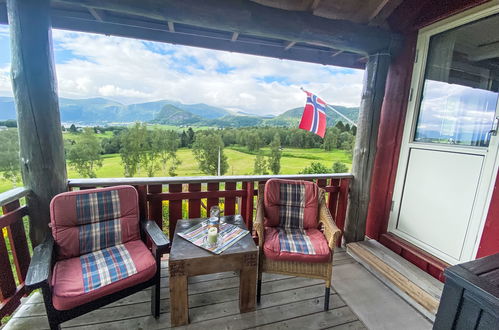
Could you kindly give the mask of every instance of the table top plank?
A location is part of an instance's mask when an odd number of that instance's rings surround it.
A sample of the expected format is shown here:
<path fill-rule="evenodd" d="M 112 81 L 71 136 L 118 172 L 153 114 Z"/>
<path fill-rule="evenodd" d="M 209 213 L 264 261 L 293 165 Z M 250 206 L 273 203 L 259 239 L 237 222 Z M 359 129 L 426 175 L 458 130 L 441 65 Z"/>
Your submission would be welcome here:
<path fill-rule="evenodd" d="M 179 232 L 182 232 L 199 223 L 207 219 L 205 218 L 199 218 L 195 219 L 185 219 L 177 221 L 169 259 L 172 261 L 195 259 L 215 259 L 220 256 L 234 255 L 255 252 L 259 251 L 253 240 L 251 233 L 242 238 L 232 246 L 219 255 L 212 253 L 197 246 L 178 235 Z M 247 230 L 243 219 L 241 215 L 237 215 L 233 216 L 220 217 L 227 223 L 236 225 L 241 228 Z"/>

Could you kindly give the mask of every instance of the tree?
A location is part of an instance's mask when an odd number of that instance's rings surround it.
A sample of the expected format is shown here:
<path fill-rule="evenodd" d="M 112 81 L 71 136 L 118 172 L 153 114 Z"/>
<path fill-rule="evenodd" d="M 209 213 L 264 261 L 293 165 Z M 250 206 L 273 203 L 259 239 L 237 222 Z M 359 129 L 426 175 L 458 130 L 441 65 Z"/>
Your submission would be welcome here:
<path fill-rule="evenodd" d="M 124 166 L 124 175 L 127 177 L 133 177 L 138 172 L 141 162 L 144 163 L 143 154 L 147 147 L 147 129 L 146 124 L 135 123 L 136 124 L 121 134 L 121 143 L 120 154 L 122 162 Z"/>
<path fill-rule="evenodd" d="M 199 165 L 199 169 L 204 173 L 211 175 L 217 175 L 218 165 L 218 154 L 220 149 L 220 174 L 223 175 L 227 172 L 228 168 L 227 156 L 224 153 L 224 145 L 220 135 L 213 131 L 209 131 L 196 134 L 194 142 L 192 147 L 195 158 Z"/>
<path fill-rule="evenodd" d="M 328 128 L 324 139 L 324 149 L 327 151 L 331 151 L 338 148 L 338 142 L 339 136 L 341 132 L 337 127 L 332 127 L 334 128 Z"/>
<path fill-rule="evenodd" d="M 77 133 L 78 131 L 75 125 L 73 124 L 72 123 L 69 129 L 69 132 L 73 133 Z"/>
<path fill-rule="evenodd" d="M 246 144 L 250 152 L 258 151 L 263 145 L 263 142 L 259 135 L 257 131 L 252 131 L 254 132 L 249 133 L 247 137 L 246 138 Z"/>
<path fill-rule="evenodd" d="M 272 174 L 276 175 L 280 173 L 281 165 L 280 163 L 282 155 L 281 146 L 281 142 L 279 133 L 276 133 L 270 145 L 271 152 L 270 155 L 268 162 L 268 167 Z"/>
<path fill-rule="evenodd" d="M 333 163 L 332 170 L 333 173 L 344 173 L 348 172 L 348 168 L 347 165 L 341 162 L 338 161 Z"/>
<path fill-rule="evenodd" d="M 269 161 L 265 159 L 265 158 L 261 152 L 259 152 L 256 156 L 254 164 L 254 174 L 259 175 L 267 175 L 268 173 Z"/>
<path fill-rule="evenodd" d="M 19 147 L 18 136 L 17 129 L 8 129 L 0 132 L 0 170 L 2 173 L 2 175 L 5 179 L 11 181 L 14 187 L 15 187 L 20 178 L 20 170 Z"/>
<path fill-rule="evenodd" d="M 331 169 L 327 168 L 326 166 L 319 162 L 312 162 L 309 166 L 305 167 L 299 174 L 324 174 L 331 173 Z"/>
<path fill-rule="evenodd" d="M 338 144 L 340 149 L 345 150 L 351 153 L 352 154 L 353 153 L 353 149 L 355 142 L 355 137 L 349 132 L 343 132 L 339 135 Z"/>
<path fill-rule="evenodd" d="M 195 133 L 194 131 L 190 126 L 187 131 L 187 147 L 191 148 L 193 143 L 194 143 L 195 137 Z"/>
<path fill-rule="evenodd" d="M 85 177 L 96 178 L 96 170 L 102 166 L 102 161 L 101 157 L 102 149 L 101 145 L 92 128 L 86 127 L 83 131 L 79 140 L 73 145 L 72 145 L 67 153 L 67 158 L 70 164 L 81 176 Z"/>
<path fill-rule="evenodd" d="M 178 149 L 179 145 L 179 137 L 177 133 L 172 130 L 168 130 L 156 129 L 150 132 L 150 148 L 151 152 L 157 156 L 157 160 L 161 163 L 160 167 L 164 173 L 168 173 L 169 176 L 176 176 L 176 169 L 181 163 L 178 159 L 176 153 Z"/>

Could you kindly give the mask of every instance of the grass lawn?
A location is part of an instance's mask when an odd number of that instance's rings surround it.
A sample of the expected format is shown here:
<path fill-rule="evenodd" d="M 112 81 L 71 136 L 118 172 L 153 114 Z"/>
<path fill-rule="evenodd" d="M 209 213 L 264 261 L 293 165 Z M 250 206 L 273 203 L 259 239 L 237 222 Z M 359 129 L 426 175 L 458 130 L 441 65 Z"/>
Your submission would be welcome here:
<path fill-rule="evenodd" d="M 351 165 L 350 155 L 343 150 L 325 151 L 322 149 L 312 149 L 284 148 L 281 163 L 281 174 L 297 174 L 305 167 L 314 161 L 322 163 L 329 168 L 331 167 L 333 162 L 338 161 L 345 163 L 350 169 Z M 226 175 L 251 175 L 253 171 L 253 164 L 256 156 L 243 147 L 225 148 L 229 164 L 229 169 Z M 177 176 L 201 176 L 206 174 L 199 171 L 197 162 L 195 160 L 191 149 L 181 148 L 177 154 L 182 163 L 177 170 Z M 97 171 L 97 177 L 104 178 L 123 177 L 123 167 L 121 163 L 121 157 L 117 154 L 103 156 L 103 167 Z M 12 188 L 12 184 L 3 179 L 0 179 L 0 193 Z M 72 167 L 68 166 L 68 178 L 79 178 L 80 176 Z M 168 176 L 168 174 L 161 171 L 157 171 L 154 176 Z M 145 171 L 141 170 L 136 176 L 141 177 L 147 176 Z M 263 153 L 267 156 L 270 152 L 269 148 L 263 148 Z"/>

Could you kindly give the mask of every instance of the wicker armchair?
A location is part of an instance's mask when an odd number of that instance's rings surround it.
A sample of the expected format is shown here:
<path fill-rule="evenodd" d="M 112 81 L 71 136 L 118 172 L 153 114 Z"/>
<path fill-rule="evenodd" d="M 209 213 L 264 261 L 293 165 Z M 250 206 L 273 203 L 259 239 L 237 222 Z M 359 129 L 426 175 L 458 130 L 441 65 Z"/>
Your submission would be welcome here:
<path fill-rule="evenodd" d="M 329 301 L 332 272 L 333 251 L 341 233 L 340 229 L 337 227 L 325 203 L 325 191 L 319 188 L 314 184 L 316 191 L 318 191 L 318 208 L 315 228 L 322 228 L 322 234 L 327 242 L 328 256 L 325 260 L 308 262 L 308 255 L 300 255 L 300 260 L 278 260 L 282 258 L 272 256 L 264 249 L 266 234 L 269 228 L 266 226 L 268 219 L 264 197 L 266 193 L 264 185 L 259 186 L 258 200 L 256 216 L 254 227 L 258 236 L 259 248 L 259 264 L 258 273 L 257 302 L 260 302 L 261 293 L 262 273 L 265 272 L 313 278 L 324 279 L 326 288 L 325 295 L 324 310 L 329 310 Z M 296 183 L 309 184 L 302 181 L 296 181 Z M 286 182 L 285 180 L 278 180 L 272 179 L 272 180 Z M 266 186 L 272 181 L 270 179 Z"/>

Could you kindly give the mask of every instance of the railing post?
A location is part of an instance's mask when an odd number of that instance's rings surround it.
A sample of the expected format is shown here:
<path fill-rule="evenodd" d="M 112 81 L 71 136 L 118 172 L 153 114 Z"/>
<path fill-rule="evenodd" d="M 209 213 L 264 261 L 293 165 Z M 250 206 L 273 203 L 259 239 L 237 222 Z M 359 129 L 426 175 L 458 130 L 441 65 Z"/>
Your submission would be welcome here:
<path fill-rule="evenodd" d="M 235 213 L 235 197 L 225 197 L 224 202 L 224 215 L 234 215 Z M 227 191 L 231 191 L 236 190 L 237 184 L 236 182 L 226 182 L 225 185 L 225 190 Z"/>
<path fill-rule="evenodd" d="M 246 223 L 247 227 L 250 232 L 252 231 L 253 223 L 253 219 L 254 197 L 254 183 L 253 181 L 249 181 L 248 183 L 247 181 L 246 193 L 247 197 L 246 204 L 246 214 L 244 215 L 244 219 Z"/>
<path fill-rule="evenodd" d="M 200 218 L 201 214 L 200 212 L 201 210 L 201 202 L 199 198 L 194 198 L 196 199 L 189 199 L 188 202 L 188 210 L 189 218 Z M 199 183 L 190 183 L 188 186 L 188 191 L 191 192 L 200 192 L 201 190 L 201 184 Z"/>
<path fill-rule="evenodd" d="M 336 223 L 339 229 L 341 229 L 344 233 L 345 226 L 345 222 L 347 209 L 349 196 L 349 188 L 350 180 L 345 178 L 340 180 L 340 190 L 338 198 L 338 204 L 336 214 Z M 338 240 L 338 246 L 341 246 L 342 240 L 342 234 Z"/>
<path fill-rule="evenodd" d="M 4 236 L 2 231 L 0 231 L 0 268 L 2 271 L 0 278 L 0 303 L 12 296 L 16 291 L 16 286 L 13 274 L 11 268 L 9 257 Z"/>
<path fill-rule="evenodd" d="M 337 211 L 338 199 L 340 191 L 339 190 L 334 192 L 330 192 L 328 198 L 328 207 L 330 211 L 331 214 L 335 220 L 336 222 L 337 213 L 336 215 Z M 335 187 L 339 189 L 340 180 L 338 179 L 331 179 L 330 182 L 330 186 Z"/>
<path fill-rule="evenodd" d="M 170 241 L 174 240 L 173 239 L 174 233 L 177 221 L 183 218 L 182 211 L 182 200 L 170 200 L 169 203 L 169 233 Z M 169 184 L 169 192 L 173 193 L 178 192 L 182 192 L 182 184 Z"/>
<path fill-rule="evenodd" d="M 143 219 L 148 219 L 149 221 L 149 217 L 147 209 L 147 186 L 143 185 L 138 185 L 134 186 L 138 193 L 139 210 L 140 218 Z"/>
<path fill-rule="evenodd" d="M 155 221 L 158 225 L 159 227 L 163 229 L 163 212 L 162 201 L 159 199 L 149 199 L 148 206 L 148 218 L 151 220 Z M 149 185 L 147 188 L 149 197 L 150 196 L 162 192 L 162 185 L 158 184 L 160 185 Z"/>
<path fill-rule="evenodd" d="M 16 268 L 17 274 L 20 282 L 24 283 L 29 266 L 31 258 L 29 253 L 29 249 L 22 217 L 21 217 L 9 226 L 7 228 L 8 235 L 11 246 L 14 261 Z M 19 201 L 20 200 L 16 200 L 2 207 L 4 214 L 15 210 L 21 208 Z"/>
<path fill-rule="evenodd" d="M 209 212 L 211 207 L 214 206 L 218 206 L 219 204 L 219 198 L 207 198 L 207 214 L 209 217 Z M 207 189 L 209 191 L 218 191 L 219 189 L 219 182 L 210 182 L 209 184 L 208 182 Z"/>

